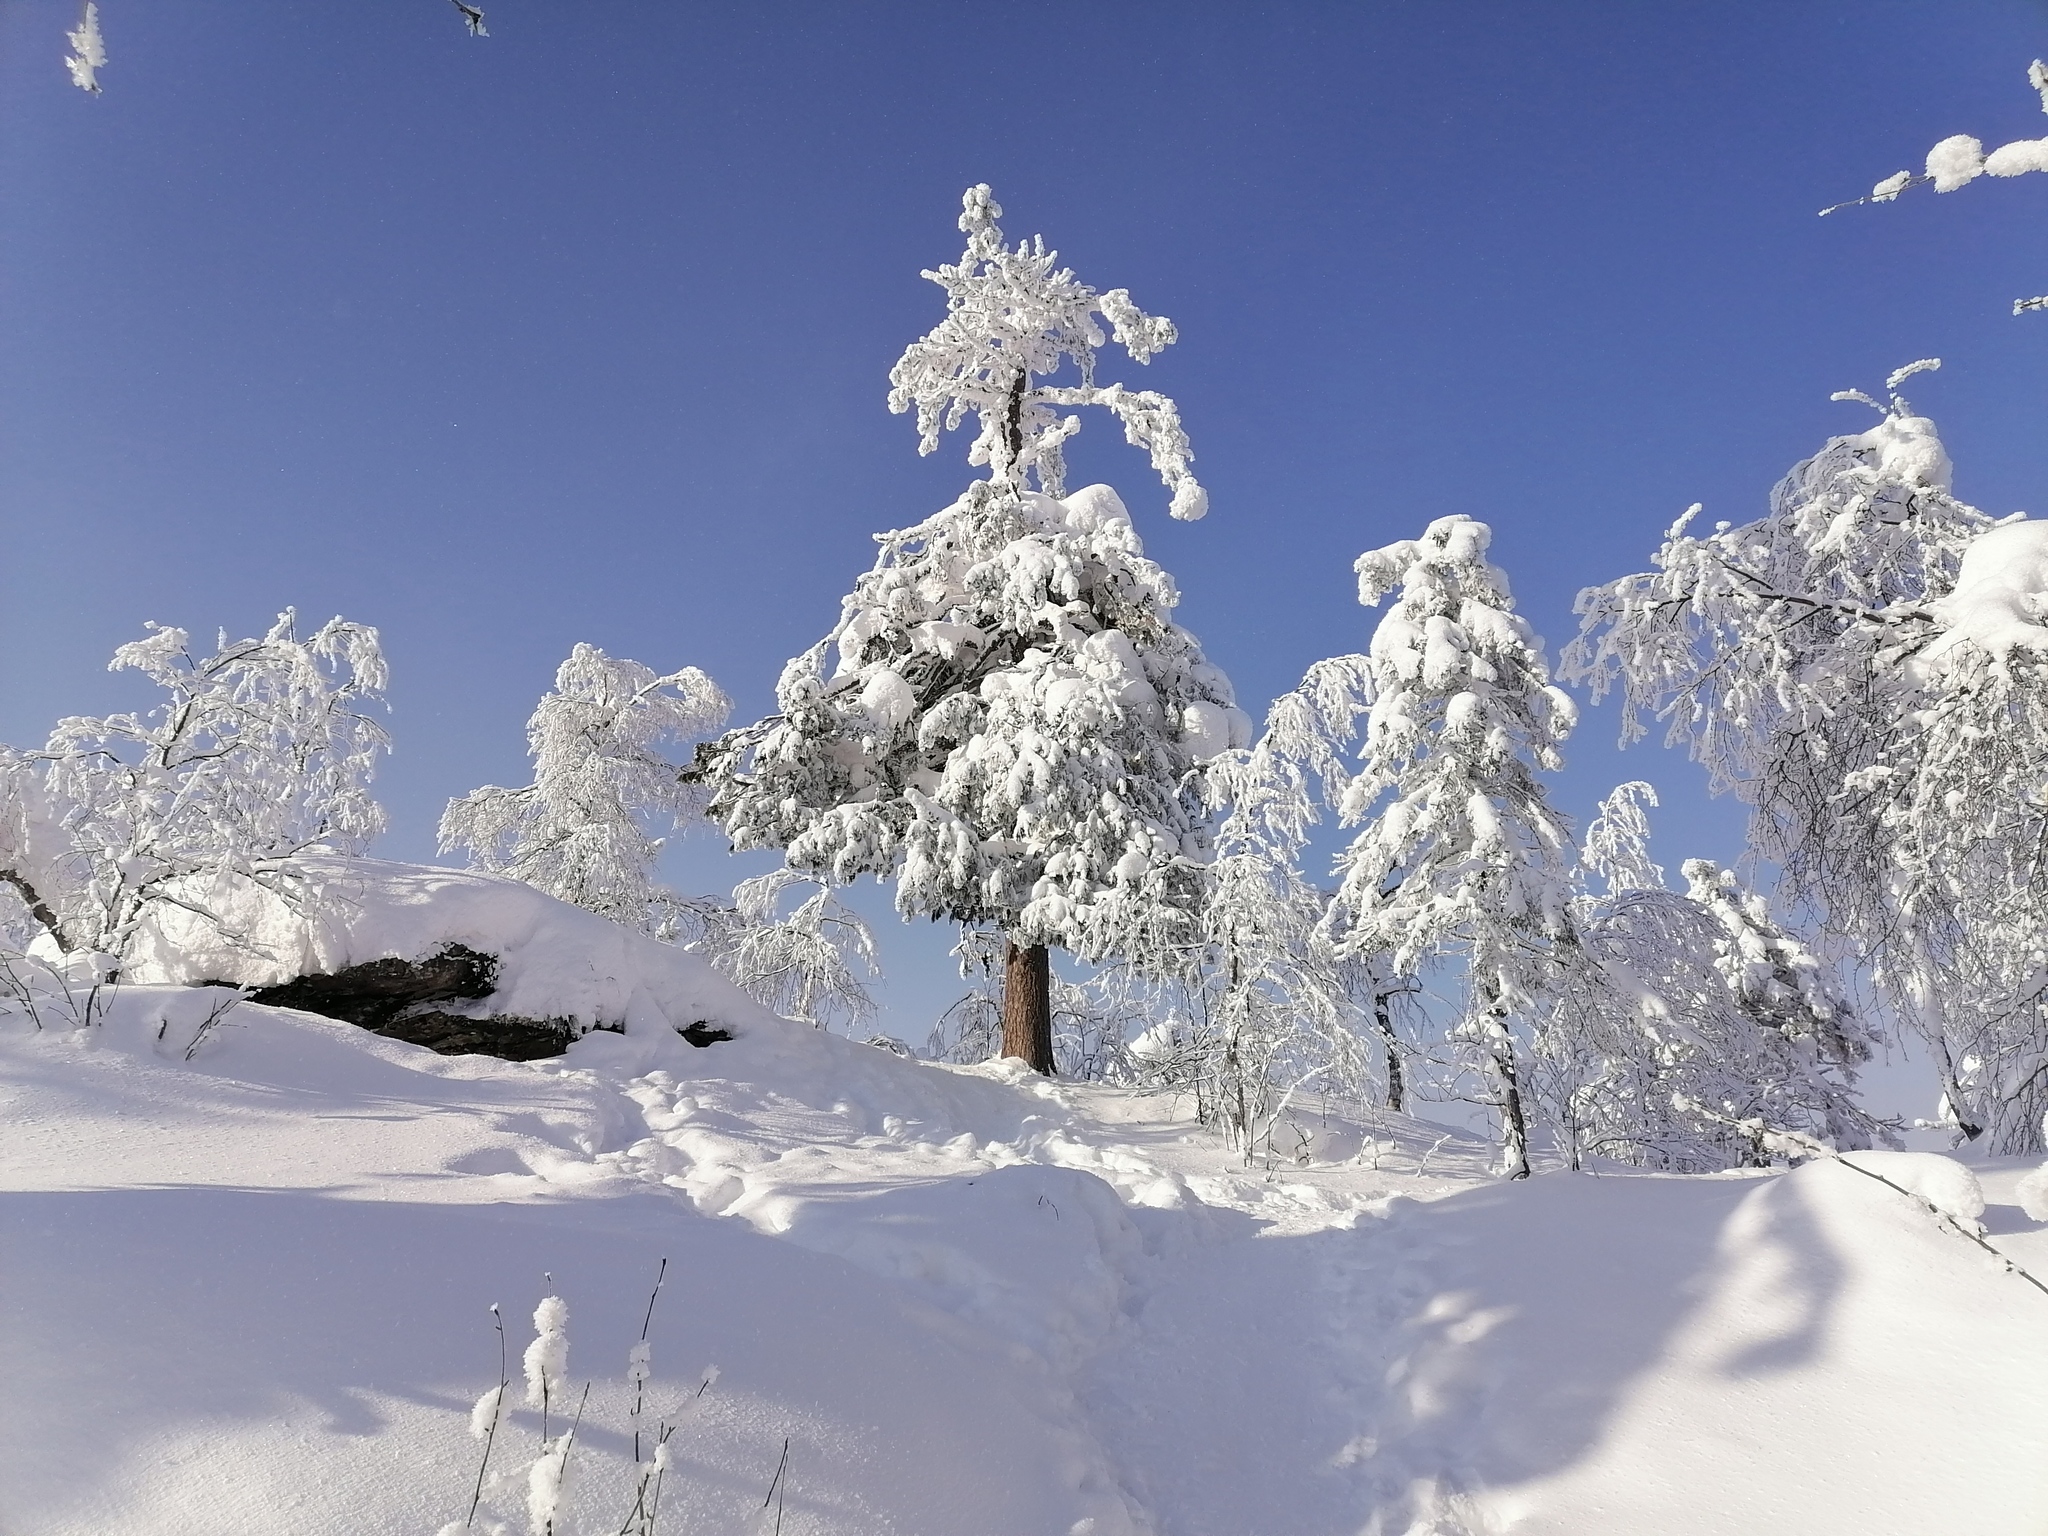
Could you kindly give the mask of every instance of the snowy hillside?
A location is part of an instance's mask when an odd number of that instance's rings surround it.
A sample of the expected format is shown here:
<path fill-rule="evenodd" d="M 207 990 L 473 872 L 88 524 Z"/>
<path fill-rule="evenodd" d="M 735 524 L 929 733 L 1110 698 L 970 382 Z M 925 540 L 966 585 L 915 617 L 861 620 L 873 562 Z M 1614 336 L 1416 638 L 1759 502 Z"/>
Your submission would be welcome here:
<path fill-rule="evenodd" d="M 1306 1164 L 1249 1169 L 1164 1099 L 1035 1079 L 1013 1064 L 949 1070 L 782 1024 L 700 1050 L 663 1029 L 590 1034 L 553 1062 L 444 1057 L 315 1016 L 243 1004 L 185 1055 L 210 993 L 131 985 L 91 1031 L 0 1022 L 2 1439 L 0 1527 L 14 1536 L 73 1532 L 423 1534 L 464 1518 L 477 1468 L 469 1408 L 498 1378 L 489 1304 L 504 1306 L 515 1382 L 546 1272 L 569 1307 L 571 1389 L 591 1380 L 561 1531 L 615 1532 L 632 1498 L 625 1366 L 661 1258 L 671 1266 L 653 1315 L 653 1414 L 672 1414 L 714 1362 L 721 1374 L 676 1431 L 663 1530 L 746 1530 L 789 1443 L 780 1519 L 786 1533 L 1245 1536 L 1249 1533 L 1613 1533 L 2035 1531 L 2048 1504 L 2048 1301 L 1889 1189 L 1826 1162 L 1785 1174 L 1678 1177 L 1543 1174 L 1515 1186 L 1487 1179 L 1488 1148 L 1408 1118 L 1301 1126 Z M 2006 1251 L 2048 1272 L 2048 1234 L 2011 1204 L 2018 1165 L 1986 1170 L 1989 1230 Z M 539 1443 L 539 1414 L 510 1413 L 493 1464 L 522 1479 L 494 1501 L 512 1516 Z M 1906 1177 L 1905 1153 L 1860 1155 Z"/>

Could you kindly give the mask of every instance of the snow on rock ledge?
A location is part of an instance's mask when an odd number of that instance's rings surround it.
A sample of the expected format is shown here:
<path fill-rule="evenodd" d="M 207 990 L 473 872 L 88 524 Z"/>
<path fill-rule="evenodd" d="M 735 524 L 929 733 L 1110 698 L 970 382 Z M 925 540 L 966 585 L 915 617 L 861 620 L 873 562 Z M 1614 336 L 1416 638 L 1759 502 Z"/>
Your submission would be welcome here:
<path fill-rule="evenodd" d="M 708 1024 L 739 1036 L 751 1028 L 788 1026 L 693 954 L 640 935 L 517 881 L 482 873 L 367 859 L 320 857 L 294 861 L 291 870 L 313 895 L 301 912 L 271 891 L 240 879 L 191 893 L 225 920 L 218 926 L 164 903 L 137 937 L 124 977 L 141 984 L 189 984 L 214 980 L 261 988 L 387 959 L 419 961 L 456 945 L 496 958 L 495 986 L 486 998 L 437 1005 L 448 1013 L 567 1021 L 574 1033 L 602 1027 L 633 1033 Z"/>

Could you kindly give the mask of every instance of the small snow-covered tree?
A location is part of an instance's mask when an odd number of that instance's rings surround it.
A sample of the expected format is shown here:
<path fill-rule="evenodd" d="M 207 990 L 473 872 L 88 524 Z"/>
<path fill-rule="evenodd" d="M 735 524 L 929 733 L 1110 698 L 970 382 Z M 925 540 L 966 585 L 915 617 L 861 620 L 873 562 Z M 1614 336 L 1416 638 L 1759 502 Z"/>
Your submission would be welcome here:
<path fill-rule="evenodd" d="M 358 853 L 384 825 L 368 784 L 389 738 L 368 712 L 378 705 L 387 676 L 375 630 L 337 618 L 302 639 L 289 609 L 262 638 L 230 642 L 223 633 L 214 656 L 194 656 L 185 630 L 150 625 L 148 637 L 117 649 L 109 670 L 138 670 L 169 695 L 153 712 L 65 718 L 41 750 L 0 753 L 0 874 L 59 949 L 123 956 L 144 917 L 159 903 L 171 903 L 220 924 L 214 903 L 223 881 L 254 881 L 296 907 L 309 899 L 304 875 L 291 859 L 310 850 Z"/>
<path fill-rule="evenodd" d="M 731 702 L 706 673 L 687 667 L 662 677 L 636 661 L 612 658 L 592 645 L 577 644 L 527 723 L 534 780 L 516 790 L 488 785 L 448 804 L 440 826 L 441 850 L 468 849 L 473 867 L 519 879 L 547 893 L 668 942 L 684 942 L 774 1011 L 821 1026 L 864 1019 L 874 1007 L 861 975 L 874 973 L 874 939 L 862 920 L 820 887 L 783 916 L 784 897 L 807 881 L 786 869 L 740 883 L 732 899 L 684 896 L 656 882 L 654 869 L 667 833 L 701 819 L 706 795 L 666 752 L 698 742 L 726 722 Z"/>
<path fill-rule="evenodd" d="M 891 408 L 916 411 L 923 451 L 972 414 L 981 424 L 969 460 L 990 468 L 957 502 L 912 528 L 880 535 L 880 558 L 845 600 L 836 629 L 783 670 L 776 714 L 700 752 L 696 773 L 716 790 L 712 810 L 738 848 L 781 847 L 791 867 L 841 884 L 867 874 L 894 879 L 900 913 L 997 928 L 1006 935 L 1004 1052 L 1053 1070 L 1048 945 L 1089 958 L 1156 953 L 1189 934 L 1201 897 L 1206 834 L 1197 765 L 1249 736 L 1226 679 L 1171 616 L 1179 597 L 1169 576 L 1146 557 L 1121 500 L 1106 486 L 1064 495 L 1062 445 L 1079 425 L 1054 407 L 1096 404 L 1112 410 L 1172 490 L 1174 515 L 1198 518 L 1206 507 L 1171 400 L 1095 382 L 1096 352 L 1111 336 L 1141 363 L 1175 338 L 1170 323 L 1139 312 L 1121 289 L 1102 294 L 1077 281 L 1038 240 L 1006 248 L 987 187 L 969 189 L 960 223 L 969 243 L 961 262 L 926 274 L 947 292 L 948 317 L 892 370 Z M 1071 363 L 1079 383 L 1043 382 Z"/>
<path fill-rule="evenodd" d="M 1575 721 L 1575 705 L 1549 680 L 1540 639 L 1515 609 L 1505 576 L 1485 558 L 1491 529 L 1468 516 L 1433 521 L 1421 537 L 1367 552 L 1357 561 L 1360 601 L 1370 607 L 1399 590 L 1370 643 L 1372 701 L 1361 767 L 1343 796 L 1343 822 L 1364 827 L 1338 862 L 1342 881 L 1325 922 L 1341 953 L 1391 956 L 1395 972 L 1411 975 L 1435 956 L 1457 956 L 1466 968 L 1465 992 L 1453 1035 L 1476 1050 L 1501 1121 L 1501 1171 L 1511 1179 L 1528 1176 L 1528 1121 L 1513 1023 L 1533 1016 L 1560 946 L 1570 942 L 1571 842 L 1565 821 L 1551 809 L 1538 772 L 1562 766 L 1558 747 Z"/>
<path fill-rule="evenodd" d="M 1670 891 L 1648 853 L 1644 806 L 1657 803 L 1650 785 L 1632 782 L 1616 789 L 1586 832 L 1584 865 L 1604 880 L 1604 892 L 1585 892 L 1571 904 L 1576 943 L 1558 973 L 1536 1054 L 1538 1094 L 1574 1160 L 1590 1153 L 1670 1171 L 1692 1172 L 1769 1163 L 1768 1138 L 1731 1131 L 1736 1121 L 1821 1139 L 1843 1150 L 1866 1148 L 1890 1135 L 1856 1100 L 1854 1067 L 1870 1055 L 1872 1037 L 1842 999 L 1819 959 L 1773 918 L 1764 902 L 1709 860 L 1686 862 L 1687 892 Z"/>
<path fill-rule="evenodd" d="M 658 926 L 662 901 L 652 873 L 666 834 L 702 811 L 703 793 L 679 781 L 677 764 L 661 752 L 663 745 L 688 746 L 724 725 L 731 701 L 705 673 L 690 666 L 662 677 L 636 661 L 612 658 L 594 646 L 578 643 L 557 671 L 554 689 L 542 697 L 526 728 L 534 780 L 518 789 L 485 786 L 449 803 L 440 823 L 441 850 L 469 849 L 474 868 L 504 874 L 643 932 Z"/>
<path fill-rule="evenodd" d="M 2048 993 L 2041 982 L 2048 917 L 2048 806 L 2012 785 L 2031 783 L 2048 757 L 2048 627 L 2048 546 L 2040 524 L 1990 518 L 1952 496 L 1949 461 L 1932 423 L 1914 413 L 1896 389 L 1921 363 L 1895 373 L 1883 419 L 1873 431 L 1835 439 L 1780 483 L 1762 520 L 1698 537 L 1675 525 L 1656 558 L 1658 569 L 1581 593 L 1582 634 L 1565 655 L 1565 674 L 1623 694 L 1626 739 L 1642 733 L 1644 714 L 1663 714 L 1720 787 L 1752 804 L 1750 847 L 1784 871 L 1783 893 L 1867 971 L 1897 1013 L 1924 1034 L 1943 1079 L 1946 1111 L 1966 1137 L 1990 1129 L 1999 1152 L 2037 1151 L 2048 1097 Z"/>
<path fill-rule="evenodd" d="M 1923 173 L 1900 171 L 1879 182 L 1866 197 L 1821 210 L 1822 217 L 1853 205 L 1892 202 L 1910 188 L 1931 183 L 1938 194 L 1954 191 L 1985 175 L 2006 179 L 2035 171 L 2048 171 L 2048 137 L 2011 141 L 1987 153 L 1979 139 L 1969 135 L 1953 135 L 1938 142 L 1926 154 Z M 2029 66 L 2028 79 L 2039 95 L 2043 112 L 2048 112 L 2048 63 L 2037 59 Z M 2048 295 L 2014 300 L 2014 315 L 2048 309 Z"/>

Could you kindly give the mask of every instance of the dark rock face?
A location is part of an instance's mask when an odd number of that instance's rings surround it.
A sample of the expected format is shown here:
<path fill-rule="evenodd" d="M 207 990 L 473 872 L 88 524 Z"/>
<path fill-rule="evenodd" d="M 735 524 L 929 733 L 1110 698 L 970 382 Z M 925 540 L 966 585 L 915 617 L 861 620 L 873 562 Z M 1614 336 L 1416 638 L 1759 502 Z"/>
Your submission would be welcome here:
<path fill-rule="evenodd" d="M 451 944 L 417 962 L 386 958 L 353 966 L 332 974 L 304 976 L 250 993 L 251 1001 L 306 1011 L 349 1022 L 386 1036 L 421 1045 L 442 1054 L 484 1054 L 508 1060 L 531 1060 L 560 1055 L 577 1034 L 569 1019 L 534 1019 L 508 1015 L 470 1018 L 431 1007 L 433 1003 L 486 998 L 495 990 L 498 959 L 458 944 Z"/>
<path fill-rule="evenodd" d="M 571 1018 L 538 1019 L 512 1015 L 469 1016 L 434 1007 L 436 1003 L 487 998 L 496 990 L 498 958 L 453 942 L 421 960 L 378 959 L 329 974 L 308 975 L 249 993 L 250 1001 L 305 1011 L 355 1024 L 382 1035 L 420 1045 L 441 1054 L 482 1054 L 516 1062 L 560 1056 L 580 1033 Z M 704 1047 L 735 1038 L 730 1030 L 699 1020 L 677 1031 L 693 1046 Z"/>

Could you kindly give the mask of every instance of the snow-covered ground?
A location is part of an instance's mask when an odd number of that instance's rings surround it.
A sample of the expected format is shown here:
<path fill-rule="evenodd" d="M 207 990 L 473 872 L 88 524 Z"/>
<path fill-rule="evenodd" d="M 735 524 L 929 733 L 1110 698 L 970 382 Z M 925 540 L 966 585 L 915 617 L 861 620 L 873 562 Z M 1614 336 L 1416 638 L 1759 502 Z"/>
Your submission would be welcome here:
<path fill-rule="evenodd" d="M 134 985 L 91 1031 L 0 1021 L 0 1531 L 16 1536 L 70 1532 L 427 1534 L 466 1514 L 481 1447 L 468 1434 L 470 1404 L 498 1379 L 489 1304 L 504 1305 L 515 1379 L 545 1274 L 570 1306 L 570 1382 L 591 1381 L 564 1532 L 614 1533 L 630 1503 L 624 1369 L 661 1258 L 671 1263 L 654 1315 L 655 1414 L 688 1397 L 707 1362 L 722 1372 L 677 1431 L 664 1530 L 744 1531 L 789 1441 L 782 1530 L 903 1536 L 1317 1536 L 1359 1532 L 1702 1536 L 1735 1532 L 2036 1534 L 2048 1526 L 2048 1299 L 1883 1186 L 1826 1162 L 1781 1175 L 1682 1178 L 1547 1173 L 1515 1186 L 1488 1180 L 1484 1145 L 1412 1119 L 1302 1125 L 1308 1163 L 1250 1169 L 1168 1100 L 1033 1079 L 1007 1065 L 948 1070 L 777 1022 L 701 1050 L 656 1027 L 588 1035 L 556 1062 L 447 1058 L 310 1015 L 242 1005 L 186 1052 L 211 993 Z M 2048 1232 L 2012 1204 L 2017 1166 L 1982 1169 L 1994 1242 L 2048 1274 Z M 540 1415 L 519 1407 L 500 1436 L 494 1463 L 517 1474 L 537 1451 Z"/>

